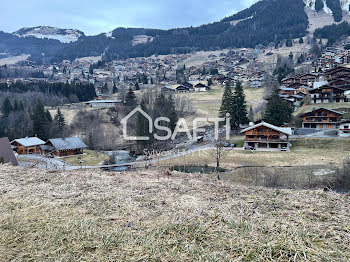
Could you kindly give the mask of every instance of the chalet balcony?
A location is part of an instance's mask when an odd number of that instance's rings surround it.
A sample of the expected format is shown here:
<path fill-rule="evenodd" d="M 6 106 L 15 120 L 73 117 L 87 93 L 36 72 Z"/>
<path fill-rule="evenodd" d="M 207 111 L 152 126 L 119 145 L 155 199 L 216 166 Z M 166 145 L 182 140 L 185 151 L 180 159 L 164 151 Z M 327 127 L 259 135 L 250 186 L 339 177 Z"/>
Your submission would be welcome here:
<path fill-rule="evenodd" d="M 252 138 L 246 137 L 246 141 L 251 142 L 278 142 L 288 142 L 288 139 L 284 139 L 272 138 Z"/>
<path fill-rule="evenodd" d="M 327 119 L 318 118 L 314 119 L 305 119 L 307 120 L 303 122 L 307 123 L 339 123 L 340 121 L 341 120 L 333 119 Z"/>

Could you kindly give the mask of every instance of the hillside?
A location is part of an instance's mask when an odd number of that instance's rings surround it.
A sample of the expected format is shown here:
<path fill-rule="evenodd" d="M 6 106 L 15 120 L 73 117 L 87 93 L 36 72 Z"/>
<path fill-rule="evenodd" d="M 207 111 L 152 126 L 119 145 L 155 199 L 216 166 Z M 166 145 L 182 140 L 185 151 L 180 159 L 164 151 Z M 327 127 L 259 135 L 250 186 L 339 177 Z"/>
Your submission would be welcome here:
<path fill-rule="evenodd" d="M 136 28 L 118 28 L 109 33 L 95 36 L 85 36 L 79 32 L 80 37 L 74 41 L 62 41 L 68 30 L 61 30 L 44 27 L 23 29 L 13 34 L 0 33 L 0 52 L 15 55 L 26 53 L 33 55 L 32 59 L 39 62 L 44 59 L 58 60 L 100 55 L 104 52 L 104 58 L 108 60 L 118 58 L 145 56 L 156 54 L 183 53 L 199 50 L 209 50 L 239 47 L 254 47 L 259 44 L 267 45 L 272 42 L 277 43 L 285 39 L 298 38 L 305 35 L 308 24 L 308 19 L 304 9 L 304 0 L 291 1 L 287 0 L 263 0 L 251 6 L 251 7 L 221 21 L 196 27 L 179 28 L 167 30 Z M 44 37 L 51 39 L 38 39 Z"/>
<path fill-rule="evenodd" d="M 78 30 L 68 29 L 61 29 L 52 27 L 44 26 L 39 26 L 41 27 L 28 28 L 24 28 L 17 31 L 13 34 L 21 38 L 34 37 L 34 38 L 45 39 L 51 39 L 60 41 L 62 43 L 67 43 L 76 42 L 80 37 L 84 35 L 84 33 Z"/>
<path fill-rule="evenodd" d="M 149 171 L 129 172 L 125 174 L 86 171 L 59 173 L 49 173 L 33 169 L 20 169 L 0 165 L 0 257 L 0 261 L 73 261 L 254 261 L 349 261 L 350 249 L 348 244 L 350 240 L 350 208 L 348 196 L 318 191 L 300 191 L 254 188 L 228 184 L 210 178 L 175 173 L 170 177 L 159 171 Z"/>
<path fill-rule="evenodd" d="M 346 21 L 350 22 L 350 0 L 261 0 L 248 8 L 214 23 L 210 23 L 197 27 L 176 28 L 167 30 L 140 28 L 118 28 L 110 32 L 92 36 L 87 36 L 79 30 L 65 29 L 43 26 L 21 29 L 13 33 L 0 32 L 0 53 L 11 55 L 31 54 L 31 60 L 39 63 L 60 61 L 65 59 L 72 60 L 77 58 L 102 55 L 105 60 L 156 55 L 164 55 L 172 53 L 187 53 L 200 50 L 214 50 L 238 48 L 244 47 L 253 48 L 260 44 L 274 46 L 282 43 L 286 40 L 295 39 L 311 34 L 316 30 L 330 25 Z"/>

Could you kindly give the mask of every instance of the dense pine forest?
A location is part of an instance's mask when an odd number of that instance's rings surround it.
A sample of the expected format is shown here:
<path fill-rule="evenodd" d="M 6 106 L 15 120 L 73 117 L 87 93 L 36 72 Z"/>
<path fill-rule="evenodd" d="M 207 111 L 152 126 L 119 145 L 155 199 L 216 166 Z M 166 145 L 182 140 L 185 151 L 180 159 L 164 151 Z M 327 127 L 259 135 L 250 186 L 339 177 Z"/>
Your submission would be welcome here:
<path fill-rule="evenodd" d="M 332 45 L 342 37 L 346 37 L 350 35 L 350 26 L 347 22 L 343 22 L 337 25 L 335 24 L 327 26 L 321 29 L 317 29 L 314 33 L 315 38 L 324 38 L 328 39 L 328 41 L 327 45 Z"/>
<path fill-rule="evenodd" d="M 93 99 L 96 95 L 94 85 L 90 84 L 75 83 L 71 84 L 67 83 L 50 83 L 43 81 L 36 83 L 28 83 L 18 82 L 8 85 L 5 83 L 0 83 L 0 92 L 21 93 L 36 92 L 45 94 L 53 96 L 64 97 L 70 100 L 74 100 L 70 102 L 76 102 L 87 101 Z"/>

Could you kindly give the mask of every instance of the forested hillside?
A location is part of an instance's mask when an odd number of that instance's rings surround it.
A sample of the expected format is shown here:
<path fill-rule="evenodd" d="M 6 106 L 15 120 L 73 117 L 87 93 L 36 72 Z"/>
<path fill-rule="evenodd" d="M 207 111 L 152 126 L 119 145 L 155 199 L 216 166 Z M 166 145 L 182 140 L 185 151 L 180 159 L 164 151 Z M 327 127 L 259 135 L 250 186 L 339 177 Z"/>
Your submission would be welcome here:
<path fill-rule="evenodd" d="M 15 54 L 28 53 L 32 55 L 32 59 L 38 62 L 53 61 L 68 59 L 72 60 L 79 57 L 100 55 L 103 53 L 106 60 L 131 57 L 146 56 L 155 54 L 186 53 L 196 50 L 212 50 L 225 48 L 246 47 L 254 47 L 259 44 L 267 45 L 272 42 L 276 44 L 285 39 L 298 38 L 305 35 L 308 24 L 308 19 L 304 9 L 305 5 L 303 0 L 262 0 L 251 7 L 221 21 L 197 27 L 182 28 L 167 30 L 143 29 L 131 29 L 119 28 L 113 31 L 111 37 L 104 34 L 93 36 L 81 36 L 78 41 L 68 44 L 63 44 L 56 40 L 41 40 L 33 37 L 21 38 L 10 34 L 0 33 L 0 52 Z M 133 38 L 139 35 L 148 35 L 152 41 L 137 45 L 132 44 Z"/>
<path fill-rule="evenodd" d="M 325 26 L 325 27 L 321 29 L 317 29 L 314 33 L 314 36 L 317 38 L 324 38 L 328 39 L 328 45 L 332 45 L 333 44 L 343 36 L 350 36 L 350 25 L 346 22 L 344 22 L 337 25 L 335 24 L 329 26 Z"/>

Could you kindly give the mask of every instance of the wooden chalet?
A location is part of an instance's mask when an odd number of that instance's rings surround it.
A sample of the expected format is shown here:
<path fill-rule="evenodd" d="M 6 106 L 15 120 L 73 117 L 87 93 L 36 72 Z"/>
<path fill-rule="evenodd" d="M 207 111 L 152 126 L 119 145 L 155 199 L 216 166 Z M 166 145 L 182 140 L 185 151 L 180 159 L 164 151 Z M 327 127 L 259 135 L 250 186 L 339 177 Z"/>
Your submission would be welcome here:
<path fill-rule="evenodd" d="M 312 111 L 304 114 L 300 116 L 302 120 L 302 127 L 304 128 L 325 129 L 337 129 L 341 121 L 343 114 L 344 113 L 333 110 L 325 108 L 318 108 L 320 109 L 315 109 Z"/>
<path fill-rule="evenodd" d="M 328 103 L 336 103 L 347 102 L 347 98 L 345 94 L 346 89 L 341 88 L 328 85 L 324 85 L 320 87 L 315 89 L 314 89 L 309 92 L 311 99 L 311 104 Z"/>
<path fill-rule="evenodd" d="M 0 138 L 0 164 L 10 163 L 14 166 L 18 166 L 18 163 L 14 153 L 11 146 L 10 142 L 8 138 Z"/>
<path fill-rule="evenodd" d="M 340 66 L 329 70 L 328 70 L 324 73 L 326 77 L 329 81 L 331 80 L 335 80 L 341 78 L 343 78 L 345 76 L 349 77 L 350 75 L 350 68 Z"/>
<path fill-rule="evenodd" d="M 246 137 L 244 147 L 247 149 L 261 149 L 280 150 L 283 148 L 288 150 L 290 147 L 289 138 L 292 134 L 291 128 L 285 128 L 279 127 L 263 122 L 261 123 L 242 130 Z"/>
<path fill-rule="evenodd" d="M 293 84 L 300 84 L 300 79 L 299 79 L 295 77 L 291 77 L 283 79 L 282 80 L 282 84 L 285 86 L 289 86 Z"/>
<path fill-rule="evenodd" d="M 193 89 L 193 84 L 192 84 L 188 82 L 185 82 L 181 85 L 188 88 L 191 89 L 189 90 Z"/>
<path fill-rule="evenodd" d="M 296 94 L 297 90 L 296 89 L 291 87 L 281 86 L 278 90 L 279 94 L 282 95 L 288 95 L 288 96 Z"/>
<path fill-rule="evenodd" d="M 20 139 L 16 139 L 11 142 L 12 149 L 17 153 L 21 155 L 22 154 L 41 154 L 41 150 L 40 147 L 41 145 L 45 145 L 45 142 L 42 140 L 36 137 L 27 137 Z"/>
<path fill-rule="evenodd" d="M 179 85 L 175 87 L 176 92 L 179 93 L 187 93 L 191 91 L 190 88 L 183 85 Z"/>
<path fill-rule="evenodd" d="M 195 85 L 194 88 L 195 92 L 205 92 L 209 90 L 210 88 L 207 86 L 201 83 L 199 83 Z"/>
<path fill-rule="evenodd" d="M 176 89 L 172 87 L 166 86 L 165 86 L 161 88 L 161 92 L 167 94 L 174 94 L 176 91 Z"/>
<path fill-rule="evenodd" d="M 298 75 L 299 80 L 300 80 L 299 82 L 303 85 L 312 85 L 312 83 L 316 81 L 318 77 L 318 75 L 309 73 L 305 74 Z"/>
<path fill-rule="evenodd" d="M 51 139 L 43 146 L 41 146 L 43 153 L 48 154 L 52 154 L 59 157 L 65 156 L 69 156 L 83 154 L 83 150 L 89 147 L 79 138 L 77 137 L 73 137 L 71 138 L 63 138 Z"/>

